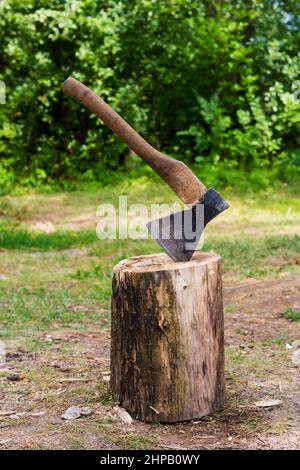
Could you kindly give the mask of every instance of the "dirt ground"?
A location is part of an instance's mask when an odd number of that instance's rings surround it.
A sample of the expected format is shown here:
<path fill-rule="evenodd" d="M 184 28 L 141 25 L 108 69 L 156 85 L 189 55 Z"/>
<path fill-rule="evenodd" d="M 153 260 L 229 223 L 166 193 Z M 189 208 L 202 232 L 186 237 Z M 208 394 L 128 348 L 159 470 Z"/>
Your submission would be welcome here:
<path fill-rule="evenodd" d="M 36 339 L 44 344 L 40 352 L 31 352 L 21 348 L 19 338 L 8 341 L 7 362 L 0 367 L 0 449 L 123 449 L 298 449 L 300 444 L 300 369 L 291 359 L 296 350 L 295 341 L 300 339 L 300 322 L 290 322 L 282 315 L 286 306 L 300 310 L 300 277 L 286 275 L 279 279 L 231 281 L 229 277 L 224 279 L 227 401 L 224 410 L 196 421 L 172 425 L 146 424 L 134 420 L 132 424 L 125 424 L 114 411 L 115 404 L 108 390 L 110 336 L 91 322 L 84 331 L 77 330 L 75 324 L 68 329 L 56 329 L 47 333 L 42 332 Z M 80 405 L 91 408 L 91 415 L 72 421 L 61 420 L 62 413 L 71 405 Z M 258 409 L 254 402 L 267 399 L 281 400 L 280 405 Z M 80 309 L 81 305 L 73 305 L 73 309 Z"/>

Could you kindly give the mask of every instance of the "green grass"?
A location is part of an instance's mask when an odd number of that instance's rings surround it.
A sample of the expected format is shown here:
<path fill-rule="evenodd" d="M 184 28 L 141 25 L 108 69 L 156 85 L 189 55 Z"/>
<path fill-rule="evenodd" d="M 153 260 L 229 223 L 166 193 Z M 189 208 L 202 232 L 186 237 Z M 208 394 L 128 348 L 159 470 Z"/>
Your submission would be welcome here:
<path fill-rule="evenodd" d="M 259 348 L 258 344 L 252 349 L 244 350 L 237 346 L 228 346 L 225 348 L 226 370 L 230 373 L 234 372 L 238 374 L 240 373 L 240 380 L 243 382 L 251 381 L 252 378 L 262 377 L 262 378 L 270 376 L 270 369 L 283 366 L 285 368 L 288 358 L 288 351 L 287 351 L 281 347 L 271 350 L 275 353 L 270 357 L 266 357 L 264 354 L 264 350 Z M 265 346 L 273 343 L 264 341 L 263 344 Z M 243 374 L 245 370 L 247 370 L 247 375 Z"/>
<path fill-rule="evenodd" d="M 79 232 L 77 237 L 74 233 L 57 234 L 27 234 L 27 237 L 19 237 L 11 231 L 10 241 L 5 244 L 7 250 L 8 243 L 13 248 L 2 254 L 2 259 L 9 269 L 17 270 L 18 274 L 5 272 L 5 280 L 0 281 L 0 336 L 5 337 L 23 329 L 29 328 L 41 331 L 50 328 L 54 325 L 83 324 L 86 320 L 99 321 L 103 328 L 109 328 L 109 313 L 98 315 L 101 309 L 108 311 L 110 304 L 112 269 L 114 265 L 122 259 L 132 255 L 147 254 L 159 249 L 155 242 L 151 241 L 118 240 L 92 241 L 92 234 L 88 231 Z M 300 236 L 278 236 L 254 238 L 247 237 L 210 239 L 204 247 L 206 251 L 213 249 L 223 257 L 223 273 L 229 272 L 241 278 L 250 277 L 261 278 L 299 270 L 299 266 L 296 262 L 300 247 Z M 79 256 L 75 253 L 51 254 L 51 250 L 65 249 L 85 245 L 88 249 L 86 254 Z M 286 260 L 284 265 L 269 265 L 269 259 L 277 256 L 284 256 Z M 291 320 L 299 320 L 299 313 L 290 311 L 284 316 Z M 28 245 L 24 250 L 24 239 Z M 38 256 L 33 255 L 38 250 Z"/>
<path fill-rule="evenodd" d="M 285 318 L 291 321 L 300 321 L 300 311 L 297 311 L 291 308 L 287 308 L 284 312 L 284 314 Z"/>
<path fill-rule="evenodd" d="M 224 272 L 231 271 L 240 276 L 245 277 L 260 277 L 290 270 L 297 265 L 300 249 L 300 236 L 294 235 L 271 236 L 263 237 L 242 235 L 238 237 L 210 237 L 204 248 L 206 252 L 212 250 L 221 255 L 223 259 L 223 268 Z M 285 265 L 274 266 L 268 258 L 281 256 L 286 258 Z"/>
<path fill-rule="evenodd" d="M 74 330 L 82 332 L 99 332 L 99 351 L 95 350 L 96 356 L 102 356 L 101 331 L 106 339 L 110 325 L 110 304 L 112 269 L 119 261 L 128 257 L 161 251 L 153 240 L 97 240 L 93 224 L 86 226 L 78 224 L 78 230 L 66 228 L 69 222 L 95 213 L 97 205 L 103 202 L 116 203 L 119 194 L 130 193 L 131 202 L 161 202 L 171 194 L 143 180 L 131 186 L 107 187 L 98 191 L 6 197 L 5 201 L 0 199 L 0 339 L 13 350 L 16 344 L 32 355 L 50 358 L 27 373 L 29 385 L 50 393 L 45 398 L 47 406 L 65 409 L 70 406 L 61 400 L 71 401 L 67 392 L 58 396 L 51 390 L 59 372 L 50 366 L 53 354 L 58 356 L 63 364 L 71 361 L 72 373 L 76 378 L 78 369 L 86 371 L 86 343 L 56 340 L 55 333 L 72 337 Z M 259 280 L 300 274 L 299 197 L 294 194 L 244 194 L 239 197 L 225 192 L 224 196 L 230 201 L 232 209 L 207 227 L 203 251 L 213 250 L 223 257 L 222 267 L 226 279 L 232 284 L 239 279 L 254 278 Z M 233 397 L 234 406 L 248 404 L 252 391 L 260 390 L 256 378 L 270 379 L 270 371 L 286 368 L 289 358 L 283 344 L 292 341 L 282 329 L 261 342 L 256 340 L 253 348 L 242 348 L 231 343 L 226 349 L 226 370 L 230 380 L 228 388 Z M 91 417 L 93 435 L 100 434 L 102 439 L 123 449 L 143 449 L 159 448 L 159 433 L 152 427 L 150 432 L 136 428 L 134 432 L 129 431 L 118 421 L 108 415 L 116 402 L 105 382 L 100 380 L 96 389 L 91 389 L 84 384 L 70 387 L 72 399 L 80 397 L 87 404 L 94 404 L 104 414 Z M 67 447 L 78 449 L 85 447 L 85 435 L 75 428 L 64 436 Z M 48 219 L 50 212 L 55 232 L 48 234 L 36 231 L 36 221 Z M 236 343 L 248 344 L 248 333 L 237 323 L 235 329 Z M 242 421 L 246 434 L 258 427 L 256 414 Z M 228 297 L 227 314 L 243 313 L 240 301 L 236 303 Z M 300 313 L 288 308 L 284 315 L 288 320 L 299 321 Z M 88 429 L 88 419 L 75 423 Z M 276 354 L 266 354 L 265 347 Z M 210 422 L 213 418 L 208 417 L 202 421 Z M 54 334 L 51 339 L 44 332 Z M 5 386 L 14 385 L 5 380 Z M 17 420 L 10 420 L 15 427 Z"/>
<path fill-rule="evenodd" d="M 122 432 L 119 425 L 116 425 L 115 421 L 108 417 L 104 417 L 96 423 L 96 433 L 99 432 L 110 442 L 116 445 L 122 449 L 129 450 L 144 450 L 156 448 L 159 446 L 159 439 L 156 435 L 148 434 L 140 435 L 136 433 L 132 433 L 129 431 L 126 433 Z"/>
<path fill-rule="evenodd" d="M 84 449 L 84 439 L 83 441 L 82 437 L 74 436 L 70 433 L 68 433 L 66 437 L 69 445 L 71 449 L 75 450 L 79 450 Z"/>
<path fill-rule="evenodd" d="M 300 236 L 294 235 L 269 236 L 265 237 L 235 236 L 218 236 L 214 235 L 209 236 L 203 247 L 205 251 L 215 251 L 221 255 L 224 263 L 223 267 L 224 271 L 233 271 L 241 276 L 253 277 L 273 274 L 292 267 L 297 262 L 300 251 Z M 37 251 L 44 252 L 54 250 L 62 250 L 79 247 L 89 247 L 89 253 L 102 259 L 110 257 L 116 262 L 129 256 L 147 254 L 152 251 L 161 251 L 158 245 L 152 240 L 98 240 L 94 231 L 90 230 L 81 230 L 77 232 L 56 232 L 48 234 L 31 232 L 18 229 L 5 229 L 0 231 L 0 248 L 8 250 L 15 250 L 32 252 Z M 75 274 L 77 278 L 82 280 L 97 277 L 102 273 L 102 266 L 95 264 L 86 272 L 79 267 Z M 274 266 L 268 262 L 268 257 L 286 257 L 286 262 L 284 266 Z"/>
<path fill-rule="evenodd" d="M 99 301 L 92 299 L 93 287 L 87 292 L 77 294 L 71 290 L 64 289 L 60 290 L 41 288 L 33 289 L 29 289 L 25 287 L 13 288 L 2 288 L 0 290 L 0 295 L 1 299 L 6 299 L 0 301 L 0 316 L 1 322 L 0 333 L 0 337 L 7 337 L 14 332 L 29 328 L 40 331 L 46 331 L 53 325 L 59 327 L 76 324 L 83 325 L 87 321 L 100 322 L 103 327 L 109 327 L 109 314 L 103 311 L 104 302 L 100 304 Z M 108 308 L 110 289 L 109 291 L 106 305 Z M 101 297 L 99 292 L 99 296 L 103 301 L 103 296 Z"/>
<path fill-rule="evenodd" d="M 0 289 L 0 297 L 7 300 L 1 301 L 0 308 L 1 326 L 2 336 L 5 336 L 5 330 L 10 329 L 17 330 L 21 328 L 31 326 L 39 330 L 46 330 L 52 323 L 61 324 L 67 324 L 73 322 L 79 323 L 88 317 L 91 319 L 97 319 L 96 312 L 90 311 L 77 311 L 71 308 L 75 299 L 68 290 L 61 290 L 57 291 L 53 290 L 48 291 L 44 288 L 35 289 L 31 289 L 24 287 L 20 287 L 17 289 Z M 87 301 L 85 300 L 86 309 L 88 309 Z M 75 300 L 80 303 L 80 297 Z"/>
<path fill-rule="evenodd" d="M 76 324 L 79 329 L 87 321 L 97 322 L 101 328 L 108 329 L 112 271 L 114 265 L 124 258 L 161 251 L 159 246 L 152 240 L 98 240 L 95 232 L 96 220 L 93 228 L 78 225 L 79 230 L 66 230 L 60 222 L 68 223 L 84 214 L 95 214 L 97 205 L 104 202 L 117 203 L 120 194 L 129 194 L 130 204 L 138 202 L 147 204 L 175 200 L 172 192 L 161 183 L 151 183 L 143 177 L 134 183 L 125 182 L 114 187 L 108 186 L 98 191 L 79 191 L 72 193 L 61 193 L 46 195 L 36 194 L 0 198 L 0 337 L 8 337 L 25 330 L 39 331 Z M 295 234 L 295 228 L 299 226 L 300 218 L 299 198 L 294 194 L 285 193 L 247 194 L 238 197 L 225 191 L 224 196 L 231 202 L 231 210 L 207 227 L 203 251 L 213 250 L 222 256 L 224 273 L 237 278 L 261 278 L 279 276 L 286 273 L 299 273 L 300 236 Z M 46 220 L 50 213 L 56 230 L 49 234 L 33 231 L 36 220 Z M 235 305 L 230 305 L 227 312 L 235 311 Z M 295 313 L 289 312 L 289 319 L 295 319 Z M 72 248 L 82 248 L 77 252 L 68 251 Z"/>
<path fill-rule="evenodd" d="M 112 442 L 119 446 L 123 449 L 128 450 L 147 450 L 147 449 L 151 450 L 158 446 L 158 441 L 156 437 L 142 436 L 136 436 L 124 435 L 122 436 L 116 436 L 111 438 Z"/>
<path fill-rule="evenodd" d="M 43 233 L 31 232 L 27 230 L 22 230 L 17 228 L 15 229 L 2 229 L 0 232 L 0 247 L 5 249 L 14 250 L 42 251 L 67 249 L 75 246 L 79 247 L 89 245 L 97 240 L 95 231 L 91 230 L 83 230 L 76 232 L 69 231 L 67 232 L 56 232 L 48 234 Z"/>

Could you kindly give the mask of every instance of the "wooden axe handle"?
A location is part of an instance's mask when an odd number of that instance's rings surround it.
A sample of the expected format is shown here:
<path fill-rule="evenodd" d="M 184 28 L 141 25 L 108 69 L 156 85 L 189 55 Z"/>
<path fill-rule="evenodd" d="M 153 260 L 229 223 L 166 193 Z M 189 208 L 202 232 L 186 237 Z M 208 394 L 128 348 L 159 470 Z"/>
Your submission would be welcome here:
<path fill-rule="evenodd" d="M 94 113 L 140 157 L 171 187 L 184 203 L 191 204 L 198 202 L 202 200 L 207 189 L 184 163 L 169 157 L 161 153 L 155 149 L 148 143 L 120 116 L 105 102 L 91 90 L 83 84 L 75 79 L 70 77 L 65 82 L 63 88 L 64 93 L 81 103 L 87 108 Z"/>

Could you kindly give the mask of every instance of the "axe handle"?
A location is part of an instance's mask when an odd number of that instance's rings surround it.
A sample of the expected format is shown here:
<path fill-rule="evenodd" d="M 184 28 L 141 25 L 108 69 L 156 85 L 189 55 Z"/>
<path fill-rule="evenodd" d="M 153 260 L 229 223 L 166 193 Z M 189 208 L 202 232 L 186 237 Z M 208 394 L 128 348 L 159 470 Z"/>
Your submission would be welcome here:
<path fill-rule="evenodd" d="M 64 93 L 81 103 L 87 108 L 94 113 L 122 140 L 141 158 L 171 187 L 184 203 L 191 204 L 198 202 L 202 200 L 207 189 L 184 163 L 164 155 L 155 149 L 148 143 L 120 116 L 105 102 L 90 89 L 80 82 L 73 78 L 69 77 L 65 82 L 63 88 Z"/>

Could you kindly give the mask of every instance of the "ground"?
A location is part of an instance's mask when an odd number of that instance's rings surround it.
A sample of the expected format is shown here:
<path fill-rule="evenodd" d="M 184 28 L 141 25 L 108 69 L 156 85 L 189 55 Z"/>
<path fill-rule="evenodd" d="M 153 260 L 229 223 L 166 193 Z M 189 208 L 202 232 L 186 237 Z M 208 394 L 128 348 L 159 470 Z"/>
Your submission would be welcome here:
<path fill-rule="evenodd" d="M 130 202 L 159 202 L 163 196 L 170 197 L 170 193 L 157 183 L 153 186 L 145 179 L 136 183 L 83 192 L 5 196 L 0 199 L 0 355 L 6 349 L 6 362 L 0 364 L 0 448 L 10 449 L 282 449 L 300 448 L 300 369 L 295 341 L 300 340 L 300 218 L 299 195 L 283 190 L 279 193 L 235 195 L 229 191 L 224 192 L 232 207 L 208 227 L 203 249 L 217 251 L 223 257 L 227 399 L 224 410 L 192 422 L 173 425 L 134 423 L 126 425 L 114 411 L 115 402 L 108 389 L 110 334 L 110 287 L 112 267 L 120 260 L 129 256 L 160 251 L 154 241 L 118 240 L 96 240 L 97 206 L 104 202 L 116 203 L 119 194 L 131 193 Z M 73 421 L 61 420 L 61 414 L 72 405 L 88 406 L 93 413 Z M 255 402 L 268 399 L 281 400 L 280 405 L 258 409 Z"/>

